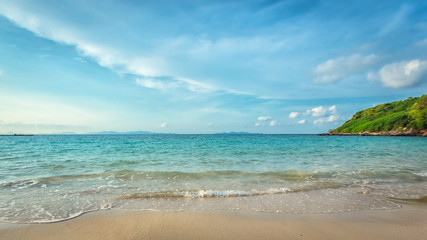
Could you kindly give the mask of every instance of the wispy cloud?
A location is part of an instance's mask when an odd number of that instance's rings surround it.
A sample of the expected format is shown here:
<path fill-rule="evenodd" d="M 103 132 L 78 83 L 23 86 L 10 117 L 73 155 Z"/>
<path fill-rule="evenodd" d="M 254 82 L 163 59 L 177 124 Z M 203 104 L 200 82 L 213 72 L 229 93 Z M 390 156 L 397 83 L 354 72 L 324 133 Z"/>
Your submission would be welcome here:
<path fill-rule="evenodd" d="M 380 32 L 380 35 L 384 35 L 389 33 L 398 28 L 406 19 L 413 9 L 413 7 L 409 5 L 405 4 L 406 5 L 401 6 L 397 12 L 388 20 L 386 25 L 384 26 Z"/>
<path fill-rule="evenodd" d="M 138 78 L 136 80 L 136 84 L 141 86 L 143 87 L 161 90 L 165 90 L 170 88 L 174 88 L 178 86 L 177 84 L 171 83 L 166 83 L 163 81 L 155 80 L 151 78 L 144 79 Z"/>
<path fill-rule="evenodd" d="M 427 38 L 421 40 L 419 40 L 415 42 L 415 46 L 422 47 L 423 47 L 427 46 Z"/>
<path fill-rule="evenodd" d="M 374 54 L 364 56 L 359 54 L 355 54 L 350 56 L 340 57 L 333 59 L 331 59 L 323 63 L 318 65 L 313 71 L 314 75 L 314 82 L 322 84 L 331 83 L 343 79 L 352 75 L 361 73 L 375 66 L 379 61 L 379 57 Z"/>
<path fill-rule="evenodd" d="M 230 89 L 219 89 L 208 84 L 177 75 L 171 72 L 162 58 L 141 54 L 136 55 L 118 47 L 94 41 L 87 37 L 71 25 L 63 21 L 54 21 L 47 16 L 38 15 L 21 8 L 17 8 L 12 4 L 3 4 L 0 7 L 0 13 L 21 27 L 33 32 L 39 36 L 45 38 L 64 44 L 74 46 L 81 55 L 95 60 L 99 65 L 113 70 L 119 72 L 123 72 L 138 75 L 145 78 L 150 78 L 145 80 L 141 78 L 137 79 L 137 84 L 146 87 L 160 89 L 174 88 L 180 85 L 193 92 L 206 92 L 220 90 L 227 92 Z M 154 80 L 155 77 L 168 76 L 179 84 L 162 83 L 162 79 Z M 81 62 L 86 60 L 80 58 Z"/>
<path fill-rule="evenodd" d="M 244 1 L 186 1 L 184 5 L 168 2 L 167 9 L 162 2 L 139 2 L 121 1 L 116 4 L 98 4 L 93 1 L 62 0 L 60 5 L 47 1 L 16 0 L 0 2 L 0 37 L 0 60 L 3 73 L 0 77 L 0 98 L 6 93 L 16 94 L 1 106 L 0 117 L 7 116 L 9 121 L 30 123 L 71 125 L 72 120 L 78 125 L 109 130 L 159 130 L 162 122 L 170 124 L 167 130 L 173 132 L 214 132 L 206 123 L 216 124 L 215 131 L 254 130 L 261 132 L 308 132 L 335 124 L 372 100 L 386 102 L 386 96 L 395 99 L 402 95 L 419 95 L 426 82 L 425 64 L 426 26 L 422 13 L 426 12 L 426 6 L 419 1 L 408 3 L 382 0 L 375 2 L 375 6 L 365 1 L 350 1 L 343 4 L 331 4 L 326 1 L 278 1 L 274 2 Z M 52 105 L 47 100 L 32 107 L 33 100 L 23 93 L 52 97 Z M 15 104 L 24 94 L 25 104 Z M 369 72 L 367 78 L 378 82 L 366 82 L 364 76 Z M 320 126 L 313 126 L 314 120 Z M 15 108 L 8 107 L 12 102 Z"/>

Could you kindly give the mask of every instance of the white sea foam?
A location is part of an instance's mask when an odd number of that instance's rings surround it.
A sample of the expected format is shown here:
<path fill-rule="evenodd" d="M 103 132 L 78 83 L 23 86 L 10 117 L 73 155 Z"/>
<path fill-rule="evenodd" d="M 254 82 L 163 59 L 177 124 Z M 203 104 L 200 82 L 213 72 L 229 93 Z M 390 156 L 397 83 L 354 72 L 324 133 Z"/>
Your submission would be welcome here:
<path fill-rule="evenodd" d="M 292 190 L 288 188 L 269 188 L 271 189 L 261 190 L 256 190 L 256 189 L 248 191 L 242 190 L 206 190 L 190 191 L 186 191 L 181 195 L 185 198 L 206 198 L 227 197 L 238 197 L 251 196 L 269 194 L 277 194 L 282 193 L 291 192 Z M 180 195 L 178 192 L 178 196 Z"/>
<path fill-rule="evenodd" d="M 419 176 L 426 177 L 427 177 L 427 171 L 420 171 L 422 172 L 414 173 L 415 174 Z"/>

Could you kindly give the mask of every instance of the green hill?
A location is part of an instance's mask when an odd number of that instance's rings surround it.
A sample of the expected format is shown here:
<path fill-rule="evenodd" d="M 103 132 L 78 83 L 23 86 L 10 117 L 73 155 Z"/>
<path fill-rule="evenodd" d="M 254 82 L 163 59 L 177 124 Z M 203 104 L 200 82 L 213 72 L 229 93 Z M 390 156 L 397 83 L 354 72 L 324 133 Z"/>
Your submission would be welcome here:
<path fill-rule="evenodd" d="M 330 131 L 331 134 L 360 133 L 387 133 L 394 132 L 400 133 L 411 132 L 416 134 L 414 135 L 421 135 L 427 131 L 427 95 L 423 95 L 420 97 L 413 98 L 411 97 L 403 101 L 399 101 L 383 104 L 357 112 L 353 117 L 335 130 Z"/>

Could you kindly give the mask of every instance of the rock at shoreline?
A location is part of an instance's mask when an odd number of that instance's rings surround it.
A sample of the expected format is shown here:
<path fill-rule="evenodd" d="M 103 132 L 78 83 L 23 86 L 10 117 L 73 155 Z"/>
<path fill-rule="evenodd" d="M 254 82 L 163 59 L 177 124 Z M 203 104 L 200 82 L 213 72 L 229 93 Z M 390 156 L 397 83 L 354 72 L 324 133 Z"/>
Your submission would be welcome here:
<path fill-rule="evenodd" d="M 332 132 L 319 134 L 319 135 L 326 136 L 418 136 L 427 137 L 427 130 L 411 130 L 409 131 L 399 131 L 379 132 L 370 132 L 350 133 L 338 133 Z"/>

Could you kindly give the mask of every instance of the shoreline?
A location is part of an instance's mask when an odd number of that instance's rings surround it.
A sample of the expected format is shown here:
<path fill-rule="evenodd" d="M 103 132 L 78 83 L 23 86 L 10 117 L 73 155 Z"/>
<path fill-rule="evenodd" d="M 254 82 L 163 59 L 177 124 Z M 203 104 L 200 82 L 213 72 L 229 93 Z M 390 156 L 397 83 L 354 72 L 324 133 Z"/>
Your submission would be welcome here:
<path fill-rule="evenodd" d="M 320 239 L 423 239 L 427 234 L 427 205 L 422 203 L 404 203 L 400 209 L 384 210 L 369 210 L 332 214 L 281 214 L 243 211 L 230 211 L 164 212 L 117 210 L 101 211 L 88 213 L 76 218 L 61 222 L 40 224 L 0 224 L 0 239 L 36 239 L 158 239 Z"/>
<path fill-rule="evenodd" d="M 402 132 L 398 131 L 382 132 L 370 132 L 350 133 L 332 133 L 334 132 L 328 133 L 322 133 L 317 135 L 322 136 L 399 136 L 418 137 L 427 137 L 427 130 L 423 130 L 421 131 L 412 131 Z"/>

